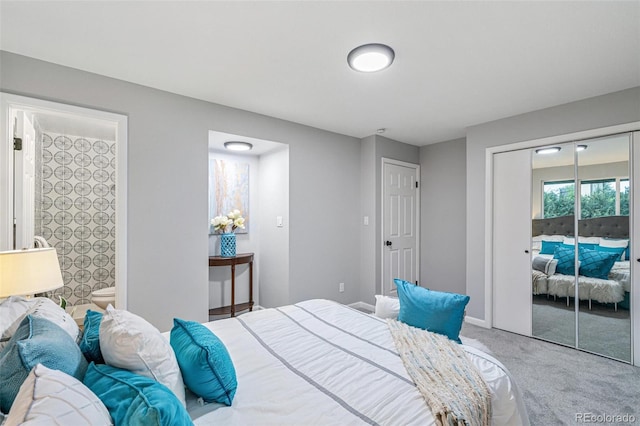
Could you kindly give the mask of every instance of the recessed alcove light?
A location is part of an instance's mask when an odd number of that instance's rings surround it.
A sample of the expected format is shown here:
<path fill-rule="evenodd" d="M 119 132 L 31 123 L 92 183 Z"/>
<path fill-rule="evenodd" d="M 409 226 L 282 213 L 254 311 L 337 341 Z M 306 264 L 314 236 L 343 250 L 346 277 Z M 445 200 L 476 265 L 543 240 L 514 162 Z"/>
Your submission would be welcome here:
<path fill-rule="evenodd" d="M 241 141 L 229 141 L 224 143 L 224 147 L 229 150 L 236 151 L 246 151 L 251 150 L 254 146 L 250 143 Z"/>

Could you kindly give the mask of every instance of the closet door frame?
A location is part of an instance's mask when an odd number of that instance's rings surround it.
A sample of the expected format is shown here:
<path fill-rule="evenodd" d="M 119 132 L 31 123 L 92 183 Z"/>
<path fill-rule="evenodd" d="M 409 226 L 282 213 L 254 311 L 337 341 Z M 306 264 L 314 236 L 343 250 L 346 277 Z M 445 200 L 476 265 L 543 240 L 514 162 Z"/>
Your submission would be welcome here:
<path fill-rule="evenodd" d="M 640 133 L 640 121 L 624 124 L 531 140 L 487 148 L 485 152 L 485 274 L 485 289 L 484 293 L 485 315 L 484 326 L 488 328 L 493 327 L 493 198 L 493 154 L 501 152 L 534 148 L 542 146 L 570 142 L 577 140 L 595 138 L 620 133 L 635 132 L 632 137 L 632 149 L 633 157 L 630 177 L 635 185 L 640 185 Z M 640 367 L 640 276 L 640 261 L 631 261 L 632 285 L 631 318 L 632 325 L 631 346 L 632 364 Z M 631 199 L 633 209 L 630 224 L 630 235 L 636 236 L 635 228 L 640 229 L 640 197 L 633 197 L 633 191 L 640 195 L 640 186 L 633 187 Z M 633 259 L 640 259 L 640 236 L 633 238 L 633 243 L 631 248 Z"/>

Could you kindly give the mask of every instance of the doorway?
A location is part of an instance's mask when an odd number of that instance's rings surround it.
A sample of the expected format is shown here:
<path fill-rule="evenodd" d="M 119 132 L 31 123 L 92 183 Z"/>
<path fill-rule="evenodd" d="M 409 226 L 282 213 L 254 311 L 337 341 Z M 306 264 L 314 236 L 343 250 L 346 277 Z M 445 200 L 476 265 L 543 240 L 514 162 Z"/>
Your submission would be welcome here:
<path fill-rule="evenodd" d="M 104 287 L 116 287 L 116 307 L 126 309 L 126 223 L 127 116 L 9 94 L 0 93 L 2 119 L 0 123 L 0 152 L 2 176 L 0 187 L 0 250 L 7 250 L 51 246 L 56 248 L 65 285 L 50 296 L 64 296 L 71 306 L 89 304 L 91 292 Z"/>
<path fill-rule="evenodd" d="M 420 171 L 420 165 L 384 158 L 382 158 L 382 251 L 382 294 L 397 296 L 397 290 L 393 280 L 398 278 L 418 285 L 419 267 L 419 228 L 420 204 L 418 182 Z"/>

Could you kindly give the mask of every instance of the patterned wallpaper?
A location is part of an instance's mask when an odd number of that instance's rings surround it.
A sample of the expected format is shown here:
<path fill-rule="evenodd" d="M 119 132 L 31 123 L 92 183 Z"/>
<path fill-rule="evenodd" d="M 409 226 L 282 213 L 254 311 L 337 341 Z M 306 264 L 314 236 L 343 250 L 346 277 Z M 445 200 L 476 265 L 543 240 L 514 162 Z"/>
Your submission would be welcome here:
<path fill-rule="evenodd" d="M 115 142 L 46 132 L 42 136 L 42 170 L 41 235 L 57 250 L 65 286 L 55 291 L 54 295 L 63 295 L 71 305 L 89 303 L 91 291 L 115 285 Z"/>

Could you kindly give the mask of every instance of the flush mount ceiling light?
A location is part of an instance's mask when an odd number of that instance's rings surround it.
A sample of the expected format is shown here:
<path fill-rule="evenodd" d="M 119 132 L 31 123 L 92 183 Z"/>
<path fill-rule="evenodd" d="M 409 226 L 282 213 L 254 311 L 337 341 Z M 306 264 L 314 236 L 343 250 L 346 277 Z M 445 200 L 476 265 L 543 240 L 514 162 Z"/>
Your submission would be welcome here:
<path fill-rule="evenodd" d="M 577 145 L 576 147 L 576 151 L 583 151 L 587 149 L 587 145 Z"/>
<path fill-rule="evenodd" d="M 383 44 L 374 43 L 372 44 L 367 44 L 354 48 L 348 55 L 347 60 L 350 67 L 356 71 L 365 72 L 374 72 L 382 70 L 389 67 L 393 62 L 395 55 L 393 49 L 388 46 Z"/>
<path fill-rule="evenodd" d="M 545 148 L 537 149 L 535 150 L 536 154 L 550 154 L 559 152 L 561 149 L 561 147 L 547 147 L 549 148 Z"/>
<path fill-rule="evenodd" d="M 246 151 L 251 150 L 253 146 L 251 143 L 240 141 L 229 141 L 224 143 L 224 147 L 229 150 L 236 151 Z"/>

